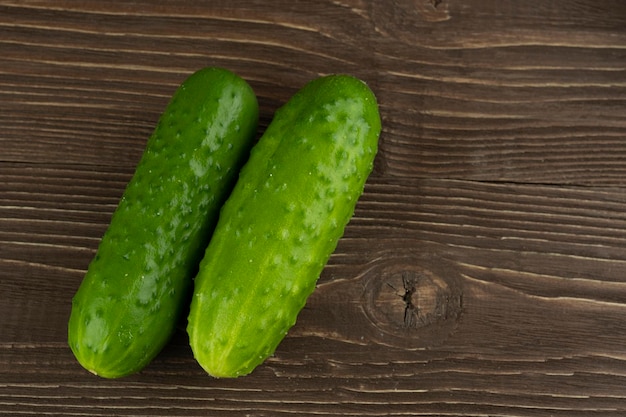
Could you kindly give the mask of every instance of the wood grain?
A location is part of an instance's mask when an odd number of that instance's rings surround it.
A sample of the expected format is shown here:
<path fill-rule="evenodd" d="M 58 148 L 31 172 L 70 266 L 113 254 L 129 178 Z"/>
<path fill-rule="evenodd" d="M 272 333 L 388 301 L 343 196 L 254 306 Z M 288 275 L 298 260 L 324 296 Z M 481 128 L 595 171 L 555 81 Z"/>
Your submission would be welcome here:
<path fill-rule="evenodd" d="M 626 414 L 626 279 L 626 6 L 604 1 L 356 0 L 307 2 L 234 0 L 226 2 L 109 1 L 0 1 L 0 415 L 117 416 L 271 416 L 294 415 L 427 416 L 618 416 Z M 205 65 L 224 66 L 247 78 L 257 93 L 261 107 L 260 134 L 275 110 L 309 79 L 322 74 L 346 71 L 367 81 L 379 98 L 383 127 L 376 164 L 354 216 L 298 321 L 273 356 L 248 377 L 230 380 L 208 378 L 192 357 L 182 324 L 167 348 L 140 374 L 114 381 L 94 377 L 79 366 L 65 343 L 70 302 L 158 118 L 177 85 L 191 72 Z"/>

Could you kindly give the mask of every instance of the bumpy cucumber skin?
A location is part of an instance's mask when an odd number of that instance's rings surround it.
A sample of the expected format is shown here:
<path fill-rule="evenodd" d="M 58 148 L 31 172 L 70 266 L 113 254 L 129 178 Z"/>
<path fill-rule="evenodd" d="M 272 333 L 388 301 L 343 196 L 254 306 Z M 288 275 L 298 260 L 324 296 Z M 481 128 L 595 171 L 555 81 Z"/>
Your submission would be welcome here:
<path fill-rule="evenodd" d="M 131 374 L 140 370 L 156 356 L 171 336 L 180 318 L 187 310 L 194 275 L 216 223 L 220 208 L 233 187 L 240 169 L 247 158 L 255 137 L 258 119 L 258 103 L 252 89 L 244 80 L 227 70 L 211 67 L 197 71 L 182 83 L 165 110 L 124 193 L 73 301 L 68 327 L 68 344 L 83 367 L 102 377 L 115 378 Z"/>
<path fill-rule="evenodd" d="M 188 323 L 188 332 L 195 359 L 213 377 L 235 377 L 247 374 L 271 355 L 295 322 L 298 314 L 314 289 L 318 278 L 344 231 L 373 166 L 381 125 L 375 94 L 361 81 L 348 75 L 331 75 L 311 81 L 280 109 L 252 152 L 231 195 L 222 209 L 219 221 L 196 276 Z"/>

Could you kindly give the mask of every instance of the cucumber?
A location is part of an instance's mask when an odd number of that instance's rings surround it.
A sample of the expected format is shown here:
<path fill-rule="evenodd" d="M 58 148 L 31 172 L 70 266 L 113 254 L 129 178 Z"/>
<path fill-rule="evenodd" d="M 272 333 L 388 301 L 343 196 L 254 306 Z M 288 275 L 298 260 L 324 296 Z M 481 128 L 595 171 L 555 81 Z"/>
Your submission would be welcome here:
<path fill-rule="evenodd" d="M 318 78 L 308 83 L 280 109 L 255 147 L 224 207 L 195 279 L 187 329 L 194 358 L 213 377 L 235 377 L 249 373 L 270 356 L 295 322 L 308 297 L 314 289 L 318 278 L 344 231 L 371 171 L 377 150 L 381 123 L 375 96 L 366 84 L 352 76 L 337 74 Z"/>
<path fill-rule="evenodd" d="M 148 141 L 145 150 L 132 178 L 128 184 L 84 278 L 73 300 L 68 326 L 68 343 L 79 363 L 91 372 L 106 378 L 116 378 L 138 372 L 158 354 L 188 310 L 194 276 L 218 217 L 219 209 L 232 189 L 241 167 L 249 155 L 256 133 L 258 118 L 258 102 L 250 86 L 241 78 L 229 71 L 219 68 L 204 68 L 189 76 L 176 91 Z"/>

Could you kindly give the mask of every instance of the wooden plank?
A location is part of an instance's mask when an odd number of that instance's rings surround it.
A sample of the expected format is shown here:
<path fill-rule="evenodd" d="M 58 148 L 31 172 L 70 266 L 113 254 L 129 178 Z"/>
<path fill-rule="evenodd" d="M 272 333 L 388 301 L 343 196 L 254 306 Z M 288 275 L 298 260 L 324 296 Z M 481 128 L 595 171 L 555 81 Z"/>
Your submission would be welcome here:
<path fill-rule="evenodd" d="M 170 347 L 141 374 L 114 383 L 91 376 L 78 366 L 64 342 L 70 300 L 121 192 L 127 173 L 117 174 L 110 182 L 111 171 L 80 171 L 73 167 L 32 168 L 29 175 L 18 176 L 21 166 L 2 169 L 3 196 L 13 196 L 0 204 L 3 222 L 13 218 L 20 230 L 2 229 L 2 269 L 11 273 L 3 287 L 0 317 L 7 317 L 0 340 L 0 380 L 5 389 L 0 401 L 11 414 L 36 409 L 52 413 L 62 410 L 84 413 L 86 407 L 101 414 L 198 415 L 212 410 L 226 415 L 248 412 L 271 416 L 282 412 L 375 415 L 446 413 L 459 416 L 470 413 L 532 415 L 538 410 L 556 415 L 618 415 L 623 412 L 624 324 L 626 289 L 622 276 L 626 219 L 622 209 L 626 195 L 610 189 L 520 185 L 448 180 L 394 180 L 374 175 L 344 236 L 297 323 L 274 357 L 249 377 L 234 381 L 212 380 L 194 362 L 184 336 L 184 322 Z M 38 190 L 34 201 L 27 191 Z"/>
<path fill-rule="evenodd" d="M 626 82 L 626 7 L 612 2 L 586 1 L 399 0 L 291 1 L 167 2 L 36 1 L 0 3 L 0 415 L 183 416 L 369 415 L 384 416 L 620 416 L 626 414 L 625 378 L 626 248 Z M 81 369 L 66 345 L 66 327 L 73 296 L 161 111 L 180 80 L 203 65 L 226 66 L 248 79 L 260 98 L 262 132 L 276 108 L 309 79 L 330 72 L 349 72 L 369 82 L 379 98 L 383 123 L 379 156 L 355 214 L 298 321 L 273 356 L 248 377 L 231 380 L 209 378 L 192 358 L 182 322 L 167 348 L 142 373 L 110 382 Z"/>
<path fill-rule="evenodd" d="M 2 42 L 4 61 L 0 72 L 2 124 L 10 135 L 2 138 L 4 159 L 46 163 L 61 161 L 133 166 L 168 97 L 186 74 L 207 64 L 228 66 L 249 80 L 261 96 L 263 124 L 267 123 L 274 109 L 302 84 L 319 73 L 348 71 L 368 81 L 379 95 L 386 128 L 381 141 L 383 163 L 390 175 L 548 183 L 603 184 L 623 185 L 626 152 L 624 137 L 626 34 L 616 29 L 626 16 L 624 8 L 605 9 L 592 7 L 586 2 L 520 6 L 513 2 L 476 2 L 464 6 L 438 3 L 448 18 L 434 22 L 426 17 L 427 3 L 413 10 L 406 1 L 398 1 L 395 8 L 356 4 L 352 9 L 332 4 L 319 4 L 309 14 L 322 13 L 326 18 L 308 19 L 289 3 L 270 11 L 258 4 L 211 9 L 157 7 L 149 13 L 142 9 L 100 6 L 102 10 L 92 10 L 93 3 L 70 3 L 67 7 L 3 6 L 0 23 L 7 35 Z M 30 139 L 29 153 L 24 152 L 20 137 Z M 430 35 L 436 26 L 438 37 Z"/>

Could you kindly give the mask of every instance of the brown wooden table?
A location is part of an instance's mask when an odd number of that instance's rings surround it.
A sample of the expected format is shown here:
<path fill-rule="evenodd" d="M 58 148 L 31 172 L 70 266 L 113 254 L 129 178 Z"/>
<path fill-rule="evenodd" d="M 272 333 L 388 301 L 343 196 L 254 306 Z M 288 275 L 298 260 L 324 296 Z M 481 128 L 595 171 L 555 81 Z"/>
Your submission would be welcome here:
<path fill-rule="evenodd" d="M 93 1 L 0 1 L 0 415 L 129 416 L 325 416 L 621 416 L 626 414 L 626 4 L 618 1 L 412 0 L 135 2 Z M 66 327 L 72 298 L 160 114 L 177 85 L 192 72 L 204 66 L 226 66 L 249 81 L 260 98 L 262 130 L 272 118 L 273 112 L 307 81 L 321 74 L 346 71 L 365 80 L 378 95 L 384 125 L 376 166 L 353 218 L 297 323 L 272 357 L 249 376 L 231 380 L 209 378 L 193 359 L 182 327 L 164 351 L 140 374 L 117 380 L 100 379 L 79 367 L 66 344 Z"/>

